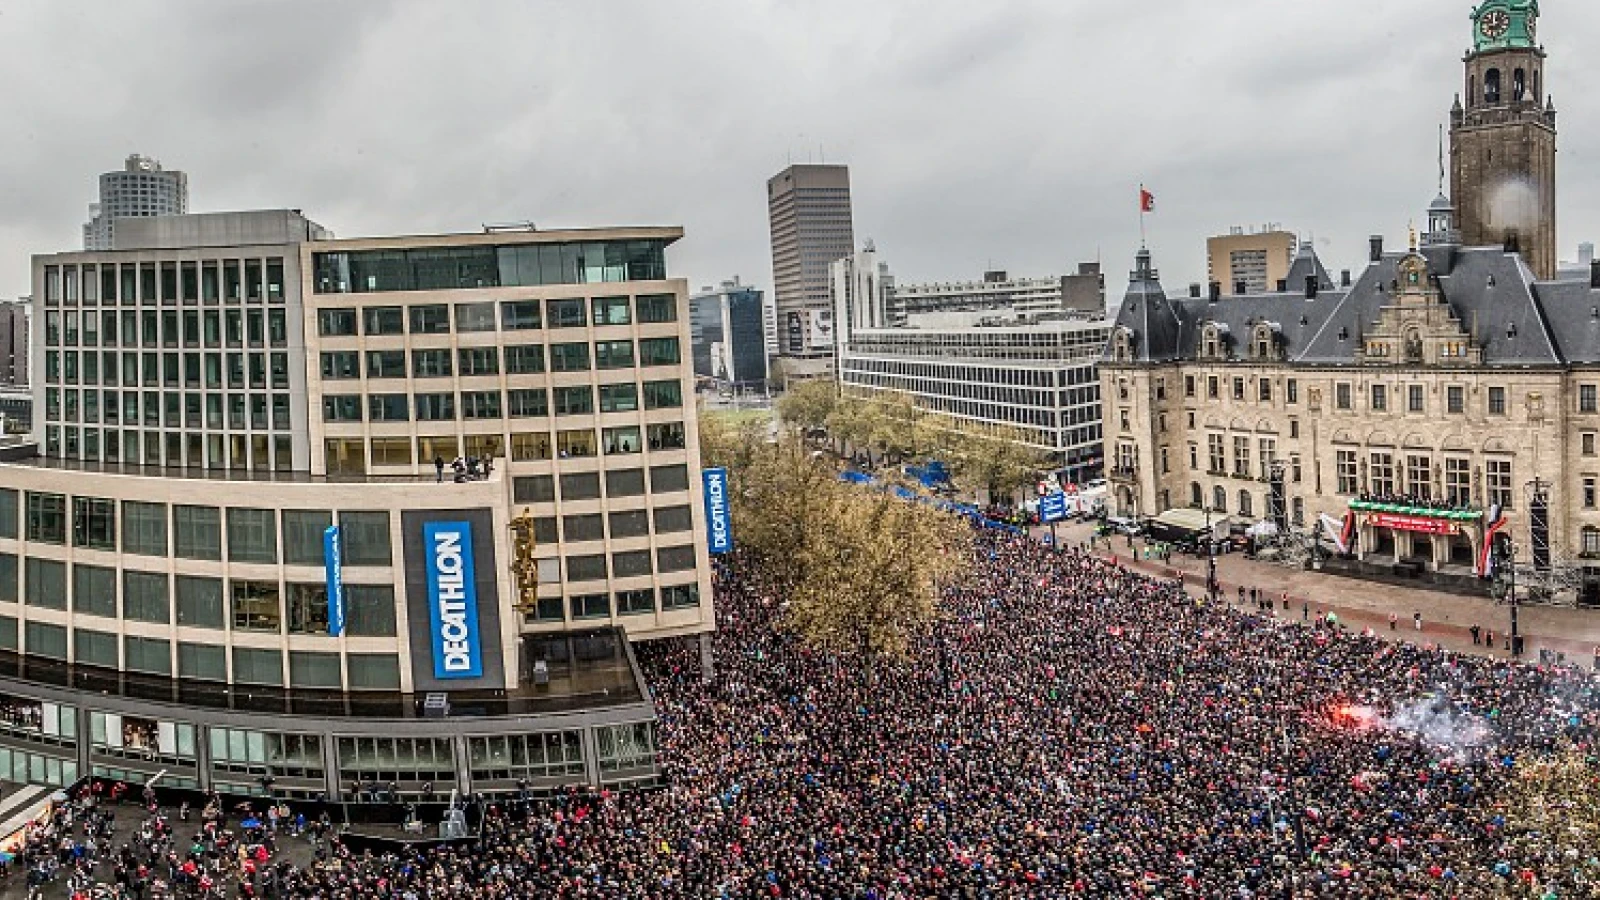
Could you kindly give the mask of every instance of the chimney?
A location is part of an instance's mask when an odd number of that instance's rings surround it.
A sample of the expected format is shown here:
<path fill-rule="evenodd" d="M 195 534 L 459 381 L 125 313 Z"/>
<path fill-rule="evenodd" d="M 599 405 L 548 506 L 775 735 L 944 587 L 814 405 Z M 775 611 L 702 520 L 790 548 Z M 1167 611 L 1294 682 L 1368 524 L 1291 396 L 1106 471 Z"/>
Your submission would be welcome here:
<path fill-rule="evenodd" d="M 1199 299 L 1202 295 L 1202 286 L 1198 283 L 1191 283 L 1189 287 L 1189 294 L 1190 298 Z"/>
<path fill-rule="evenodd" d="M 1209 283 L 1209 301 L 1213 303 L 1218 302 L 1221 296 L 1221 282 L 1213 281 Z"/>
<path fill-rule="evenodd" d="M 1305 298 L 1308 300 L 1315 300 L 1318 295 L 1319 286 L 1318 281 L 1318 276 L 1314 275 L 1305 275 Z"/>
<path fill-rule="evenodd" d="M 1600 260 L 1592 260 L 1590 263 L 1590 285 L 1592 289 L 1600 289 Z"/>
<path fill-rule="evenodd" d="M 1248 283 L 1243 280 L 1236 280 L 1234 284 L 1234 296 L 1245 296 L 1248 292 Z"/>
<path fill-rule="evenodd" d="M 1348 268 L 1341 270 L 1340 286 L 1348 289 L 1352 283 L 1351 276 L 1351 272 Z"/>
<path fill-rule="evenodd" d="M 1279 279 L 1277 282 L 1277 291 L 1280 293 L 1287 292 L 1288 288 L 1288 283 L 1287 279 Z"/>
<path fill-rule="evenodd" d="M 1372 235 L 1369 240 L 1370 248 L 1369 262 L 1376 263 L 1382 261 L 1384 239 L 1382 235 Z"/>

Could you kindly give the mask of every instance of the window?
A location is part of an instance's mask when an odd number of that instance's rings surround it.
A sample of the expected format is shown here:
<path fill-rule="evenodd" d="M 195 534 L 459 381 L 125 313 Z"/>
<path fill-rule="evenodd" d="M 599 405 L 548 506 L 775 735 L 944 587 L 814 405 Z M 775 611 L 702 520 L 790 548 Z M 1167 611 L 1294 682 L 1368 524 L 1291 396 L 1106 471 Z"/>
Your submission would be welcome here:
<path fill-rule="evenodd" d="M 645 409 L 650 410 L 665 408 L 682 408 L 682 394 L 680 381 L 671 381 L 648 381 L 643 383 L 643 389 Z"/>
<path fill-rule="evenodd" d="M 504 365 L 507 374 L 537 374 L 545 371 L 545 358 L 543 345 L 513 345 L 504 348 Z"/>
<path fill-rule="evenodd" d="M 1209 472 L 1213 474 L 1223 474 L 1226 470 L 1224 437 L 1220 434 L 1208 434 L 1208 454 Z"/>
<path fill-rule="evenodd" d="M 409 308 L 410 330 L 412 334 L 447 334 L 450 329 L 450 311 L 447 305 L 440 304 L 417 305 Z"/>
<path fill-rule="evenodd" d="M 403 308 L 398 306 L 383 306 L 379 307 L 365 307 L 362 311 L 366 336 L 402 335 L 405 331 L 405 317 Z"/>
<path fill-rule="evenodd" d="M 232 594 L 232 626 L 234 630 L 277 633 L 280 629 L 281 611 L 278 583 L 273 582 L 235 580 L 231 582 Z"/>
<path fill-rule="evenodd" d="M 501 303 L 501 326 L 504 331 L 525 330 L 532 330 L 540 328 L 540 314 L 538 301 L 509 301 Z"/>
<path fill-rule="evenodd" d="M 456 419 L 455 408 L 455 395 L 447 393 L 415 394 L 415 413 L 417 421 L 437 421 L 452 420 Z"/>
<path fill-rule="evenodd" d="M 1489 387 L 1488 392 L 1488 414 L 1493 415 L 1506 415 L 1506 389 L 1502 387 Z"/>
<path fill-rule="evenodd" d="M 1592 457 L 1596 455 L 1596 432 L 1583 432 L 1580 437 L 1580 442 L 1581 454 L 1586 457 Z"/>
<path fill-rule="evenodd" d="M 1445 501 L 1454 507 L 1468 507 L 1472 506 L 1470 480 L 1470 459 L 1451 457 L 1444 461 L 1444 481 Z"/>
<path fill-rule="evenodd" d="M 608 428 L 603 429 L 602 442 L 606 449 L 607 455 L 631 454 L 641 452 L 642 446 L 640 429 L 636 426 Z"/>
<path fill-rule="evenodd" d="M 1371 409 L 1376 412 L 1387 411 L 1387 393 L 1386 386 L 1381 384 L 1376 384 L 1371 386 Z"/>
<path fill-rule="evenodd" d="M 75 663 L 113 669 L 118 668 L 118 653 L 117 636 L 113 634 L 81 628 L 76 628 L 73 633 L 74 655 Z"/>
<path fill-rule="evenodd" d="M 413 375 L 418 378 L 441 377 L 449 377 L 452 373 L 452 353 L 447 349 L 420 349 L 413 352 L 412 356 L 413 366 Z"/>
<path fill-rule="evenodd" d="M 339 515 L 342 542 L 343 564 L 347 566 L 392 566 L 392 556 L 389 513 L 382 511 L 343 511 Z"/>
<path fill-rule="evenodd" d="M 178 625 L 219 629 L 223 628 L 222 595 L 222 583 L 220 579 L 178 575 L 175 579 Z"/>
<path fill-rule="evenodd" d="M 113 618 L 117 616 L 117 590 L 115 569 L 74 563 L 72 570 L 72 608 L 75 613 Z M 14 559 L 11 574 L 13 589 L 15 581 Z"/>
<path fill-rule="evenodd" d="M 1219 399 L 1219 380 L 1217 376 L 1208 376 L 1207 383 L 1207 394 L 1209 399 Z"/>
<path fill-rule="evenodd" d="M 1196 394 L 1195 376 L 1189 375 L 1184 378 L 1184 393 L 1186 398 L 1193 399 Z"/>
<path fill-rule="evenodd" d="M 1425 411 L 1425 400 L 1424 385 L 1413 384 L 1408 386 L 1407 391 L 1407 411 L 1413 413 L 1421 413 Z"/>
<path fill-rule="evenodd" d="M 604 413 L 619 412 L 630 412 L 638 410 L 638 387 L 632 383 L 619 384 L 601 385 L 599 389 L 600 411 Z"/>
<path fill-rule="evenodd" d="M 655 530 L 657 534 L 666 534 L 687 532 L 693 529 L 691 508 L 687 506 L 658 507 L 654 512 Z"/>
<path fill-rule="evenodd" d="M 0 490 L 0 538 L 16 539 L 18 533 L 18 492 L 13 489 L 5 488 Z"/>
<path fill-rule="evenodd" d="M 400 688 L 399 659 L 396 654 L 362 654 L 352 653 L 347 656 L 348 676 L 348 688 L 352 690 L 371 690 L 396 691 Z"/>
<path fill-rule="evenodd" d="M 27 525 L 26 534 L 27 540 L 50 544 L 65 545 L 67 536 L 67 518 L 66 497 L 61 494 L 26 492 Z"/>
<path fill-rule="evenodd" d="M 668 610 L 699 606 L 698 586 L 694 584 L 680 585 L 664 586 L 661 590 L 662 608 Z"/>
<path fill-rule="evenodd" d="M 1239 503 L 1238 508 L 1238 515 L 1245 517 L 1253 517 L 1253 495 L 1247 490 L 1240 489 L 1238 496 Z"/>
<path fill-rule="evenodd" d="M 1233 441 L 1233 474 L 1237 477 L 1250 477 L 1251 461 L 1251 455 L 1250 438 L 1245 436 L 1234 436 Z"/>
<path fill-rule="evenodd" d="M 233 681 L 237 683 L 273 686 L 283 686 L 282 654 L 277 650 L 257 649 L 241 647 L 234 647 L 232 652 L 233 658 Z"/>
<path fill-rule="evenodd" d="M 517 503 L 546 503 L 555 501 L 555 488 L 553 476 L 541 475 L 539 476 L 518 476 L 513 478 L 513 501 Z"/>
<path fill-rule="evenodd" d="M 361 396 L 353 395 L 324 395 L 323 400 L 324 422 L 362 422 Z"/>
<path fill-rule="evenodd" d="M 1408 455 L 1406 461 L 1406 495 L 1412 498 L 1428 501 L 1432 500 L 1432 463 L 1428 456 Z"/>
<path fill-rule="evenodd" d="M 1272 438 L 1258 438 L 1258 456 L 1260 468 L 1260 479 L 1267 480 L 1271 475 L 1271 470 L 1276 458 L 1276 440 Z"/>
<path fill-rule="evenodd" d="M 1450 386 L 1446 388 L 1447 404 L 1447 411 L 1451 414 L 1460 414 L 1464 412 L 1465 402 L 1464 403 L 1465 391 L 1464 387 L 1458 386 Z"/>
<path fill-rule="evenodd" d="M 590 386 L 557 387 L 553 389 L 553 403 L 557 416 L 570 415 L 591 414 L 594 410 L 594 389 Z"/>
<path fill-rule="evenodd" d="M 328 511 L 283 510 L 282 518 L 284 563 L 291 565 L 321 566 L 324 562 L 324 532 L 332 523 L 332 514 Z"/>
<path fill-rule="evenodd" d="M 686 571 L 691 571 L 695 569 L 695 551 L 692 545 L 664 547 L 657 549 L 657 564 L 658 572 L 663 573 Z"/>
<path fill-rule="evenodd" d="M 1395 468 L 1393 454 L 1386 452 L 1372 452 L 1370 460 L 1369 485 L 1372 493 L 1381 496 L 1390 496 L 1396 494 Z"/>
<path fill-rule="evenodd" d="M 595 366 L 599 369 L 609 369 L 630 368 L 634 366 L 634 349 L 631 340 L 596 342 L 595 347 Z"/>
<path fill-rule="evenodd" d="M 603 518 L 600 514 L 566 515 L 563 521 L 563 541 L 570 543 L 604 540 Z"/>
<path fill-rule="evenodd" d="M 1291 378 L 1286 381 L 1285 389 L 1286 397 L 1286 403 L 1292 405 L 1298 402 L 1298 380 Z"/>
<path fill-rule="evenodd" d="M 570 600 L 572 611 L 573 619 L 598 618 L 604 618 L 610 615 L 609 599 L 606 594 L 574 595 Z M 569 580 L 596 580 L 574 578 L 569 572 Z M 601 564 L 603 569 L 603 557 L 601 557 Z"/>
<path fill-rule="evenodd" d="M 355 309 L 330 309 L 318 310 L 319 334 L 325 337 L 356 336 L 357 332 L 357 317 Z"/>
<path fill-rule="evenodd" d="M 321 352 L 321 377 L 328 380 L 360 378 L 360 353 L 356 351 Z"/>
<path fill-rule="evenodd" d="M 461 400 L 463 414 L 466 419 L 496 419 L 501 418 L 501 393 L 497 391 L 462 391 Z"/>
<path fill-rule="evenodd" d="M 686 465 L 651 466 L 649 470 L 652 494 L 660 494 L 687 491 L 689 487 L 688 473 Z"/>
<path fill-rule="evenodd" d="M 1596 500 L 1597 480 L 1593 477 L 1585 477 L 1582 481 L 1582 487 L 1583 507 L 1586 509 L 1595 509 L 1597 504 Z"/>
<path fill-rule="evenodd" d="M 1270 402 L 1272 399 L 1272 387 L 1270 379 L 1263 378 L 1258 381 L 1258 400 L 1262 402 Z"/>
<path fill-rule="evenodd" d="M 174 550 L 176 557 L 203 560 L 221 560 L 221 540 L 220 511 L 213 507 L 180 506 L 173 507 L 175 545 Z"/>
<path fill-rule="evenodd" d="M 621 325 L 631 324 L 629 297 L 604 297 L 593 299 L 593 321 L 596 326 Z"/>
<path fill-rule="evenodd" d="M 367 374 L 368 379 L 401 378 L 406 377 L 406 365 L 405 352 L 401 350 L 384 350 L 380 351 L 368 351 L 366 358 Z"/>
<path fill-rule="evenodd" d="M 374 422 L 397 421 L 409 421 L 409 397 L 405 394 L 370 394 L 368 398 L 368 413 L 370 420 Z"/>
<path fill-rule="evenodd" d="M 463 333 L 492 332 L 496 330 L 495 304 L 490 301 L 480 303 L 464 303 L 455 305 L 456 330 Z"/>
<path fill-rule="evenodd" d="M 673 295 L 649 295 L 639 296 L 636 301 L 639 321 L 646 324 L 676 322 L 677 297 Z"/>
<path fill-rule="evenodd" d="M 609 515 L 609 529 L 613 540 L 642 537 L 646 537 L 650 534 L 649 515 L 645 510 L 632 510 L 628 511 L 612 511 Z"/>
<path fill-rule="evenodd" d="M 383 466 L 409 466 L 413 464 L 414 458 L 410 439 L 405 437 L 373 437 L 370 442 L 371 452 L 371 463 L 374 467 Z"/>
<path fill-rule="evenodd" d="M 641 496 L 645 494 L 645 477 L 643 469 L 615 469 L 606 472 L 606 496 L 613 499 L 618 498 Z"/>
<path fill-rule="evenodd" d="M 619 578 L 645 576 L 652 574 L 651 563 L 651 553 L 647 550 L 613 553 L 612 558 L 612 569 L 614 578 Z"/>
<path fill-rule="evenodd" d="M 1585 384 L 1579 386 L 1579 411 L 1585 413 L 1594 413 L 1600 410 L 1597 406 L 1597 386 L 1592 384 Z"/>
<path fill-rule="evenodd" d="M 639 365 L 647 366 L 676 365 L 680 363 L 680 350 L 678 338 L 640 338 L 639 343 Z"/>
<path fill-rule="evenodd" d="M 561 475 L 561 498 L 563 502 L 579 500 L 594 500 L 600 498 L 600 481 L 597 473 L 571 473 Z"/>
<path fill-rule="evenodd" d="M 326 584 L 320 583 L 307 584 L 287 584 L 288 630 L 290 634 L 326 634 L 329 622 L 329 608 Z"/>
<path fill-rule="evenodd" d="M 654 424 L 647 426 L 646 437 L 649 447 L 654 450 L 680 450 L 686 448 L 686 432 L 681 422 Z"/>
<path fill-rule="evenodd" d="M 1582 531 L 1582 553 L 1584 557 L 1589 558 L 1600 556 L 1600 529 L 1592 526 L 1586 526 Z"/>
<path fill-rule="evenodd" d="M 1233 377 L 1233 399 L 1239 401 L 1244 400 L 1244 379 L 1241 377 Z"/>
<path fill-rule="evenodd" d="M 616 597 L 618 615 L 647 614 L 655 612 L 655 598 L 654 589 L 643 589 L 617 592 Z M 648 553 L 645 558 L 648 566 Z"/>
<path fill-rule="evenodd" d="M 565 580 L 571 582 L 594 581 L 604 581 L 607 577 L 607 568 L 606 557 L 602 554 L 567 556 L 565 560 L 566 566 Z"/>
<path fill-rule="evenodd" d="M 459 374 L 464 376 L 496 375 L 499 371 L 498 349 L 494 347 L 482 347 L 480 348 L 460 348 L 458 352 Z"/>
<path fill-rule="evenodd" d="M 124 571 L 123 588 L 123 617 L 129 620 L 164 624 L 170 622 L 170 607 L 167 578 L 165 574 Z"/>
<path fill-rule="evenodd" d="M 391 637 L 396 635 L 396 616 L 394 590 L 391 585 L 347 585 L 345 589 L 346 597 L 346 632 L 352 636 Z"/>
<path fill-rule="evenodd" d="M 1357 460 L 1356 451 L 1338 450 L 1336 454 L 1337 492 L 1344 495 L 1356 495 L 1359 491 Z"/>
<path fill-rule="evenodd" d="M 550 371 L 555 372 L 588 371 L 590 367 L 589 345 L 585 343 L 550 344 L 549 351 Z"/>
<path fill-rule="evenodd" d="M 102 550 L 116 550 L 116 501 L 109 499 L 82 497 L 74 497 L 73 546 Z"/>
<path fill-rule="evenodd" d="M 1335 386 L 1335 408 L 1341 410 L 1348 410 L 1352 408 L 1352 392 L 1350 383 L 1340 383 Z"/>
<path fill-rule="evenodd" d="M 514 389 L 507 391 L 506 397 L 507 413 L 512 418 L 543 417 L 549 415 L 548 397 L 546 389 Z"/>
<path fill-rule="evenodd" d="M 230 508 L 227 512 L 229 551 L 230 562 L 276 563 L 277 559 L 277 541 L 275 515 L 271 509 Z"/>
<path fill-rule="evenodd" d="M 65 563 L 29 557 L 25 561 L 25 586 L 24 597 L 27 605 L 46 609 L 67 610 L 68 595 Z"/>
<path fill-rule="evenodd" d="M 584 458 L 596 456 L 599 448 L 595 433 L 592 429 L 570 429 L 559 431 L 556 436 L 556 448 L 560 458 Z"/>
<path fill-rule="evenodd" d="M 1514 509 L 1513 499 L 1512 466 L 1511 460 L 1489 460 L 1486 464 L 1486 491 L 1488 504 L 1500 506 L 1504 510 Z"/>
<path fill-rule="evenodd" d="M 548 313 L 547 317 L 551 328 L 585 327 L 587 323 L 585 303 L 582 299 L 548 300 Z"/>

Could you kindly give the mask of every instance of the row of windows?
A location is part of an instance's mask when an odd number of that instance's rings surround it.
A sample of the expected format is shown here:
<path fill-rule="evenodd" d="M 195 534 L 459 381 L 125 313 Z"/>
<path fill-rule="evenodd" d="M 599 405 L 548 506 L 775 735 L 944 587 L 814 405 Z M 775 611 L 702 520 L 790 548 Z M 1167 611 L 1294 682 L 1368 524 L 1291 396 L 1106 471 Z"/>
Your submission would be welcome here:
<path fill-rule="evenodd" d="M 1391 402 L 1388 386 L 1381 384 L 1369 385 L 1367 401 L 1369 410 L 1373 412 L 1390 412 Z M 1458 384 L 1445 387 L 1445 411 L 1449 414 L 1464 414 L 1466 409 L 1466 388 Z M 1493 386 L 1486 389 L 1486 410 L 1489 415 L 1502 416 L 1507 414 L 1507 395 L 1505 387 Z M 1406 412 L 1421 413 L 1426 411 L 1424 386 L 1420 385 L 1407 385 L 1404 402 Z M 1339 382 L 1335 387 L 1334 405 L 1336 409 L 1348 411 L 1354 409 L 1352 384 Z"/>
<path fill-rule="evenodd" d="M 425 421 L 543 417 L 550 415 L 552 408 L 556 415 L 586 415 L 596 413 L 632 412 L 640 409 L 640 387 L 633 383 L 564 386 L 548 389 L 542 388 L 432 393 L 331 394 L 323 396 L 323 420 L 327 422 L 361 422 L 364 418 L 373 422 Z M 682 407 L 680 382 L 645 383 L 643 394 L 645 410 Z"/>
<path fill-rule="evenodd" d="M 1242 489 L 1237 492 L 1237 514 L 1242 517 L 1253 518 L 1258 514 L 1254 496 L 1250 491 Z M 1225 487 L 1219 485 L 1213 487 L 1210 500 L 1210 511 L 1220 514 L 1229 512 L 1228 493 Z M 1291 525 L 1300 526 L 1304 524 L 1304 500 L 1300 498 L 1292 498 L 1288 512 Z M 1200 483 L 1190 483 L 1190 504 L 1192 508 L 1201 509 L 1205 503 L 1205 495 Z M 1261 515 L 1272 516 L 1277 512 L 1267 508 L 1270 504 L 1270 497 L 1266 502 L 1262 504 Z"/>
<path fill-rule="evenodd" d="M 287 346 L 289 342 L 287 312 L 283 308 L 221 311 L 173 310 L 135 312 L 108 310 L 101 311 L 47 310 L 44 315 L 44 342 L 47 347 L 138 347 L 197 348 Z"/>
<path fill-rule="evenodd" d="M 45 456 L 97 462 L 219 469 L 287 472 L 294 469 L 291 438 L 287 435 L 243 434 L 208 434 L 144 431 L 67 427 L 52 424 L 45 427 Z"/>
<path fill-rule="evenodd" d="M 1425 454 L 1398 454 L 1385 450 L 1370 451 L 1364 458 L 1357 450 L 1337 450 L 1335 463 L 1337 493 L 1345 495 L 1370 494 L 1380 496 L 1401 496 L 1428 501 L 1437 499 L 1454 506 L 1468 507 L 1477 506 L 1471 457 L 1445 456 L 1441 469 L 1435 472 L 1432 456 Z M 1514 508 L 1515 494 L 1511 460 L 1489 459 L 1484 462 L 1482 494 L 1488 505 L 1497 505 L 1507 510 Z"/>
<path fill-rule="evenodd" d="M 537 607 L 528 617 L 536 622 L 565 621 L 569 612 L 571 620 L 611 618 L 615 616 L 650 614 L 657 611 L 657 591 L 651 587 L 627 591 L 618 591 L 611 595 L 600 593 L 577 595 L 568 598 L 565 612 L 560 598 L 540 598 Z M 661 586 L 659 593 L 659 609 L 664 612 L 695 607 L 700 603 L 698 585 L 692 584 Z M 678 550 L 679 562 L 692 556 L 692 548 L 668 548 Z M 595 571 L 600 571 L 603 566 L 603 559 Z M 692 564 L 682 569 L 692 568 Z"/>
<path fill-rule="evenodd" d="M 64 562 L 28 557 L 22 565 L 23 587 L 19 594 L 17 556 L 0 553 L 0 601 L 15 603 L 20 595 L 28 606 L 136 622 L 236 631 L 326 635 L 329 617 L 325 582 L 290 583 L 234 579 L 225 585 L 222 579 L 141 571 L 116 569 L 78 563 L 69 568 Z M 395 637 L 395 596 L 391 585 L 346 585 L 346 632 L 359 637 Z"/>
<path fill-rule="evenodd" d="M 656 495 L 689 491 L 688 471 L 685 465 L 663 465 L 640 469 L 611 470 L 604 473 L 605 496 L 609 498 L 640 496 L 644 494 L 645 473 L 649 475 L 649 493 Z M 557 478 L 551 474 L 513 477 L 513 502 L 518 503 L 552 503 L 557 501 Z M 560 503 L 601 498 L 601 473 L 566 473 L 559 477 Z"/>
<path fill-rule="evenodd" d="M 844 365 L 845 371 L 911 376 L 939 381 L 981 385 L 1000 385 L 1041 388 L 1045 389 L 1098 382 L 1095 366 L 1083 366 L 1056 372 L 1034 368 L 1016 368 L 962 365 L 946 363 L 926 363 L 891 360 L 853 358 L 846 358 Z"/>
<path fill-rule="evenodd" d="M 289 357 L 288 353 L 142 352 L 47 351 L 44 356 L 46 383 L 117 386 L 176 387 L 223 389 L 243 390 L 247 385 L 254 390 L 289 388 Z"/>
<path fill-rule="evenodd" d="M 327 351 L 320 354 L 320 373 L 325 380 L 359 379 L 364 374 L 369 379 L 425 378 L 507 374 L 529 374 L 625 369 L 641 366 L 677 365 L 682 358 L 679 338 L 642 338 L 636 343 L 626 340 L 548 344 L 541 344 L 459 348 L 413 349 L 408 366 L 406 350 Z"/>
<path fill-rule="evenodd" d="M 75 305 L 81 300 L 83 304 L 162 305 L 229 302 L 282 302 L 284 297 L 284 260 L 276 257 L 267 259 L 146 262 L 117 264 L 108 263 L 77 266 L 45 266 L 44 292 L 46 305 Z"/>
<path fill-rule="evenodd" d="M 137 426 L 220 430 L 227 429 L 241 431 L 245 429 L 287 431 L 291 428 L 290 396 L 286 394 L 210 394 L 145 391 L 136 391 L 62 389 L 52 387 L 45 390 L 45 417 L 48 421 Z"/>
<path fill-rule="evenodd" d="M 656 281 L 666 279 L 665 240 L 612 241 L 417 248 L 318 253 L 313 258 L 315 291 L 320 294 L 447 290 L 504 287 Z"/>
<path fill-rule="evenodd" d="M 497 330 L 496 302 L 488 301 L 456 304 L 422 304 L 409 306 L 329 307 L 318 311 L 319 332 L 323 337 L 354 336 L 387 336 L 493 332 Z M 631 325 L 636 308 L 638 321 L 645 324 L 674 322 L 678 316 L 676 295 L 641 295 L 631 302 L 628 296 L 544 300 L 544 320 L 551 329 L 602 326 Z M 498 302 L 498 328 L 508 332 L 542 328 L 540 300 Z"/>
<path fill-rule="evenodd" d="M 50 493 L 29 491 L 25 493 L 27 541 L 65 546 L 70 534 L 72 546 L 98 550 L 117 551 L 119 523 L 121 532 L 120 551 L 130 554 L 221 561 L 225 518 L 228 558 L 232 562 L 277 563 L 280 558 L 280 512 L 268 509 L 211 507 L 121 500 L 120 523 L 117 500 Z M 337 517 L 343 541 L 343 563 L 348 566 L 391 566 L 390 515 L 385 511 L 341 511 Z M 282 510 L 281 515 L 281 560 L 290 565 L 322 565 L 324 533 L 333 523 L 333 513 L 325 510 Z M 17 538 L 17 491 L 0 489 L 0 537 Z"/>

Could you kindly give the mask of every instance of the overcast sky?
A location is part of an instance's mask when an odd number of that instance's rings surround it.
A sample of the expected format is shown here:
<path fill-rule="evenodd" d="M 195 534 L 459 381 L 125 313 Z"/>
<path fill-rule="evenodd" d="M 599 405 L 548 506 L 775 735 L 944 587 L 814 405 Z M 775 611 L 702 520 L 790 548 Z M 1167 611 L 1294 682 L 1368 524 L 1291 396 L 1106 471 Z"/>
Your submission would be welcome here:
<path fill-rule="evenodd" d="M 990 266 L 1022 274 L 1056 274 L 1101 255 L 1116 293 L 1139 242 L 1136 188 L 1142 180 L 1159 197 L 1149 239 L 1170 291 L 1204 277 L 1203 238 L 1233 226 L 1275 222 L 1315 238 L 1330 270 L 1360 264 L 1369 232 L 1400 242 L 1436 191 L 1436 134 L 1462 81 L 1461 55 L 1469 43 L 1469 0 L 1355 0 L 1293 4 L 1275 0 L 675 0 L 282 0 L 81 0 L 11 0 L 0 7 L 0 296 L 28 293 L 28 255 L 77 248 L 97 177 L 137 151 L 189 172 L 194 211 L 295 206 L 343 236 L 478 229 L 485 222 L 535 220 L 541 227 L 681 223 L 688 231 L 669 264 L 696 287 L 737 274 L 750 283 L 771 284 L 764 181 L 792 159 L 851 164 L 857 240 L 871 237 L 903 282 L 974 277 Z M 1582 52 L 1600 41 L 1600 3 L 1546 0 L 1540 34 L 1552 56 L 1546 82 L 1560 111 L 1560 258 L 1572 259 L 1578 241 L 1599 239 L 1600 55 Z"/>

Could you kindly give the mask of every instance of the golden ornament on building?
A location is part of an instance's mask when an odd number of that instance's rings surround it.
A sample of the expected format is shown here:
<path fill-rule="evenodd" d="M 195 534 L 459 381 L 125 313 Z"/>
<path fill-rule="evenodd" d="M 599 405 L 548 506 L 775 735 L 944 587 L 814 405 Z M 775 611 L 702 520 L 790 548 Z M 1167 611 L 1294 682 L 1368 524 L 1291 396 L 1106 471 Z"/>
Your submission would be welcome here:
<path fill-rule="evenodd" d="M 539 580 L 536 555 L 537 543 L 533 518 L 529 510 L 524 509 L 521 514 L 512 518 L 508 526 L 513 538 L 511 569 L 516 585 L 516 600 L 514 607 L 518 612 L 531 613 L 537 609 Z"/>

